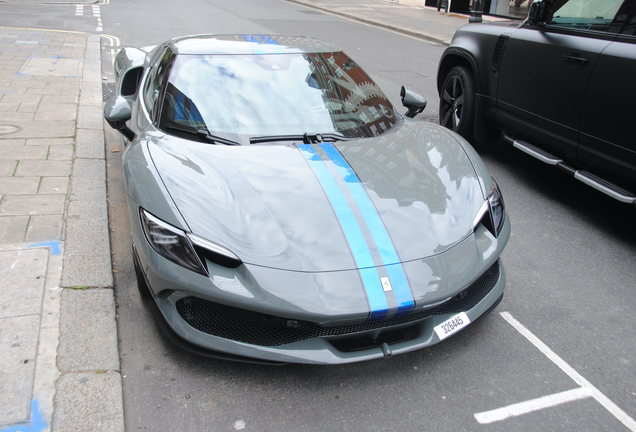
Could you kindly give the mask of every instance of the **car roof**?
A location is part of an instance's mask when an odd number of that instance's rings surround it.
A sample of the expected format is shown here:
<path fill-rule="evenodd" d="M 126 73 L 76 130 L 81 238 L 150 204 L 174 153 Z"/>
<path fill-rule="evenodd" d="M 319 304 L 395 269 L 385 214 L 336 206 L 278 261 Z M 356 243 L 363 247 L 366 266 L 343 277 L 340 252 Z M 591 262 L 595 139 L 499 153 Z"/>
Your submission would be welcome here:
<path fill-rule="evenodd" d="M 336 52 L 341 51 L 338 47 L 318 39 L 302 36 L 289 36 L 254 34 L 230 34 L 212 35 L 196 35 L 176 38 L 167 43 L 176 54 L 211 54 L 215 55 L 232 54 L 281 54 L 304 53 Z"/>

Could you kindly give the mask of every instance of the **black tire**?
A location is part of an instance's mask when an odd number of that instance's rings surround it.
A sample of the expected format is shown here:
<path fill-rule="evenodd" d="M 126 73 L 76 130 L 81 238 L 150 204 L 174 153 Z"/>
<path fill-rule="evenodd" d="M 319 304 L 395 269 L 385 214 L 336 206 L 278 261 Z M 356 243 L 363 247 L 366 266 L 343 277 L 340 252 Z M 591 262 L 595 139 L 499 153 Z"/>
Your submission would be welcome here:
<path fill-rule="evenodd" d="M 139 260 L 136 253 L 134 246 L 133 247 L 133 258 L 138 290 L 142 299 L 144 300 L 151 299 L 152 295 L 148 286 L 146 282 L 145 276 L 142 271 L 140 267 Z"/>
<path fill-rule="evenodd" d="M 474 134 L 475 100 L 474 80 L 471 73 L 465 66 L 456 66 L 451 69 L 446 76 L 441 90 L 439 112 L 440 124 L 454 131 L 469 141 L 473 142 Z"/>

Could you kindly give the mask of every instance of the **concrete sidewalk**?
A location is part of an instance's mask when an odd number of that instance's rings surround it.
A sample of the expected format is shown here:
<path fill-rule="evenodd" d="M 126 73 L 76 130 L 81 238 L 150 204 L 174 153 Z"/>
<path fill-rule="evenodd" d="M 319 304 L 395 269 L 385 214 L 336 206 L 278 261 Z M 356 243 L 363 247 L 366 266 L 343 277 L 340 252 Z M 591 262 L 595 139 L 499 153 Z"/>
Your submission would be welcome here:
<path fill-rule="evenodd" d="M 0 396 L 3 401 L 0 411 L 0 431 L 124 431 L 124 426 L 108 226 L 102 108 L 100 36 L 81 33 L 0 28 L 0 224 Z"/>
<path fill-rule="evenodd" d="M 403 1 L 377 0 L 285 0 L 287 1 L 338 15 L 347 18 L 384 28 L 411 36 L 420 38 L 444 45 L 449 45 L 456 30 L 460 27 L 468 23 L 469 15 L 450 13 L 446 15 L 438 13 L 435 7 L 417 7 L 402 5 Z M 483 22 L 501 21 L 505 19 L 489 16 L 483 16 Z"/>

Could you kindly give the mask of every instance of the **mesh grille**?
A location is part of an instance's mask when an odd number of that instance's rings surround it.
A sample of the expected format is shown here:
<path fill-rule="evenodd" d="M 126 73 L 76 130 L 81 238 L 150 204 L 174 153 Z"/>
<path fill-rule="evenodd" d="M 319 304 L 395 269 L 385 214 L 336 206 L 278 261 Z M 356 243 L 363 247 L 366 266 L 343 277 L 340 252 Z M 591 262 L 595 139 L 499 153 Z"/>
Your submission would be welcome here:
<path fill-rule="evenodd" d="M 195 297 L 186 297 L 176 302 L 177 311 L 186 322 L 199 331 L 226 339 L 262 346 L 276 346 L 317 337 L 351 334 L 413 322 L 435 315 L 455 313 L 470 310 L 490 292 L 499 278 L 500 267 L 498 259 L 485 273 L 463 292 L 435 308 L 384 321 L 368 322 L 353 325 L 325 327 L 310 322 L 298 321 L 300 325 L 296 328 L 286 327 L 287 319 L 224 305 Z"/>

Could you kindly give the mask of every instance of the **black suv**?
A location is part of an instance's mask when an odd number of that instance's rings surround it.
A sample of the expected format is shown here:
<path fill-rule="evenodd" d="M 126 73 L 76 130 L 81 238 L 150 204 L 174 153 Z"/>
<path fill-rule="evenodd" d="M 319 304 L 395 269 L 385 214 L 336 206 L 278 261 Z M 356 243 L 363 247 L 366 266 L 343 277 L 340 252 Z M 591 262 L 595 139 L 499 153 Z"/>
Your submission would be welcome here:
<path fill-rule="evenodd" d="M 440 97 L 440 123 L 475 143 L 494 141 L 503 130 L 504 139 L 523 151 L 546 163 L 557 166 L 587 184 L 621 201 L 635 204 L 636 183 L 636 0 L 535 0 L 525 21 L 494 24 L 469 24 L 459 29 L 441 58 L 437 80 Z"/>

